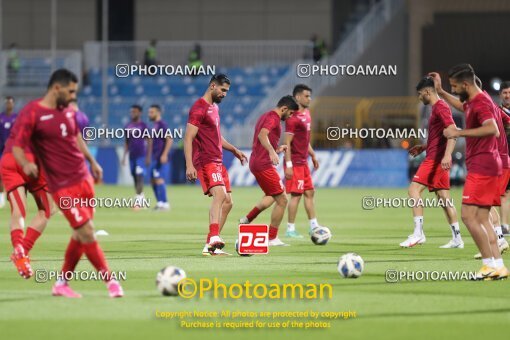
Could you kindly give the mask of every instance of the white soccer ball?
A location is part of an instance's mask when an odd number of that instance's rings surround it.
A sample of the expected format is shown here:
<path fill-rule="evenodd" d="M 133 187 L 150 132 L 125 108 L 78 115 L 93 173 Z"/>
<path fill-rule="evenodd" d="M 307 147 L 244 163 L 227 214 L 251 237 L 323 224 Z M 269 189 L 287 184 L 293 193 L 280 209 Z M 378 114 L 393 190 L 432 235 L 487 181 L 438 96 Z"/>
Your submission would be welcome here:
<path fill-rule="evenodd" d="M 181 269 L 177 267 L 171 266 L 167 266 L 158 272 L 156 279 L 157 290 L 158 289 L 162 295 L 167 296 L 178 296 L 178 285 L 180 281 L 186 277 L 186 273 Z"/>
<path fill-rule="evenodd" d="M 332 235 L 330 229 L 326 227 L 317 227 L 312 230 L 311 234 L 311 238 L 312 242 L 316 245 L 326 245 L 330 239 Z"/>
<path fill-rule="evenodd" d="M 361 276 L 364 268 L 364 262 L 362 258 L 358 254 L 354 253 L 348 253 L 342 256 L 341 256 L 338 262 L 338 271 L 342 277 L 347 278 L 357 278 Z"/>

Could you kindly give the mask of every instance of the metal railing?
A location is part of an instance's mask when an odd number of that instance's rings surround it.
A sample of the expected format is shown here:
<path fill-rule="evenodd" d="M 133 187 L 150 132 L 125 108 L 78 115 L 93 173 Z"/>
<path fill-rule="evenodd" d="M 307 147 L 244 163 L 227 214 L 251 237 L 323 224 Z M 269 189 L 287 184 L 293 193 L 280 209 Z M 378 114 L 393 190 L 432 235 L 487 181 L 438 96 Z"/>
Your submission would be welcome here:
<path fill-rule="evenodd" d="M 300 58 L 307 58 L 312 55 L 313 45 L 310 41 L 302 40 L 294 41 L 165 41 L 158 41 L 156 47 L 156 61 L 161 64 L 174 65 L 187 65 L 189 54 L 194 48 L 197 43 L 200 47 L 201 53 L 201 60 L 206 64 L 221 67 L 245 67 L 260 64 L 288 64 Z M 108 42 L 108 66 L 125 63 L 130 64 L 138 63 L 143 64 L 146 50 L 149 46 L 150 41 L 118 42 Z M 102 66 L 101 59 L 101 42 L 89 41 L 84 44 L 84 56 L 86 69 L 100 68 Z"/>
<path fill-rule="evenodd" d="M 404 4 L 404 0 L 382 0 L 374 5 L 353 31 L 347 37 L 330 57 L 321 60 L 320 64 L 329 65 L 347 65 L 355 63 L 362 54 L 372 43 L 381 30 L 388 24 Z M 306 83 L 313 89 L 314 95 L 318 95 L 327 87 L 335 84 L 342 78 L 337 76 L 327 76 L 315 75 L 305 78 L 298 76 L 297 69 L 300 64 L 311 64 L 314 62 L 310 59 L 303 59 L 295 61 L 287 73 L 275 86 L 267 97 L 253 110 L 248 119 L 248 125 L 254 123 L 261 114 L 274 106 L 279 98 L 284 95 L 289 94 L 295 84 L 300 83 Z"/>

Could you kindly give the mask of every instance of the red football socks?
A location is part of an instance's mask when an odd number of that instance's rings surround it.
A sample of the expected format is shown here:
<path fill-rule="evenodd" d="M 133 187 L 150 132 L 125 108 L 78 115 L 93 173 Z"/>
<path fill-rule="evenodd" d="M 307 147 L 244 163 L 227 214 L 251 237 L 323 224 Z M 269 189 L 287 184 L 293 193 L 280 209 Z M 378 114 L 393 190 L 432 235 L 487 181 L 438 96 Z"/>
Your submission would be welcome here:
<path fill-rule="evenodd" d="M 41 234 L 40 232 L 35 229 L 31 227 L 27 227 L 26 234 L 23 240 L 23 245 L 25 249 L 26 254 L 27 253 L 32 249 L 34 244 Z"/>
<path fill-rule="evenodd" d="M 83 253 L 83 248 L 81 243 L 77 240 L 71 238 L 71 239 L 66 250 L 65 255 L 64 263 L 62 269 L 63 274 L 65 278 L 65 273 L 69 272 L 73 272 Z"/>
<path fill-rule="evenodd" d="M 23 243 L 23 230 L 21 229 L 15 229 L 11 230 L 11 242 L 13 246 L 14 247 L 16 247 L 18 245 Z"/>
<path fill-rule="evenodd" d="M 91 263 L 95 267 L 98 272 L 105 273 L 109 273 L 109 269 L 103 252 L 97 241 L 91 243 L 83 244 L 82 245 L 84 252 Z M 109 274 L 105 281 L 109 281 Z"/>
<path fill-rule="evenodd" d="M 209 243 L 211 237 L 214 236 L 218 236 L 219 234 L 219 224 L 217 223 L 213 223 L 209 225 L 209 233 L 207 237 L 207 243 Z"/>
<path fill-rule="evenodd" d="M 269 240 L 272 240 L 276 238 L 278 233 L 278 228 L 273 226 L 270 226 L 269 229 Z"/>
<path fill-rule="evenodd" d="M 252 221 L 260 214 L 261 210 L 256 207 L 254 207 L 246 216 L 246 217 L 250 222 Z"/>

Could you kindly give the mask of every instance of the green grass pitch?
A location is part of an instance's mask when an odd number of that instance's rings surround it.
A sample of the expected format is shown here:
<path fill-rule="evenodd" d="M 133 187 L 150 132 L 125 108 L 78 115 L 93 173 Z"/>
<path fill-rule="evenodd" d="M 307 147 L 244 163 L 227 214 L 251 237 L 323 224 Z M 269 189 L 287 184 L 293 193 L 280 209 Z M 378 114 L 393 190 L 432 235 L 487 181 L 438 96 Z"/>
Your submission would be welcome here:
<path fill-rule="evenodd" d="M 51 282 L 41 283 L 20 279 L 9 259 L 11 249 L 8 227 L 8 207 L 0 211 L 3 232 L 0 241 L 0 339 L 201 339 L 215 337 L 244 339 L 257 338 L 275 339 L 287 335 L 295 339 L 317 338 L 326 339 L 468 339 L 484 333 L 502 334 L 510 319 L 509 281 L 489 282 L 416 282 L 386 283 L 384 274 L 387 269 L 408 270 L 475 271 L 481 264 L 472 259 L 476 249 L 464 226 L 462 231 L 466 246 L 463 250 L 437 248 L 451 237 L 451 233 L 440 208 L 425 210 L 426 245 L 402 250 L 398 245 L 412 230 L 411 212 L 405 208 L 380 208 L 370 211 L 361 210 L 362 196 L 404 197 L 406 189 L 318 189 L 316 199 L 319 222 L 332 229 L 333 237 L 327 246 L 314 246 L 308 238 L 290 241 L 291 247 L 272 248 L 269 255 L 243 258 L 237 256 L 205 258 L 201 254 L 207 227 L 209 199 L 201 194 L 199 187 L 178 186 L 167 189 L 173 210 L 163 213 L 122 209 L 98 209 L 95 218 L 96 228 L 108 230 L 110 236 L 98 236 L 113 271 L 127 271 L 127 280 L 123 283 L 125 298 L 113 300 L 108 298 L 105 286 L 100 282 L 73 282 L 72 286 L 85 297 L 77 300 L 51 297 Z M 162 297 L 155 287 L 155 274 L 166 265 L 180 266 L 193 279 L 217 277 L 222 283 L 242 283 L 247 280 L 257 283 L 330 283 L 334 288 L 332 299 L 316 300 L 240 300 L 203 298 L 187 300 L 176 297 Z M 156 319 L 156 311 L 195 311 L 305 311 L 356 311 L 355 319 L 331 321 L 330 329 L 253 329 L 225 330 L 181 329 L 178 320 Z M 31 253 L 34 269 L 59 270 L 71 231 L 62 215 L 55 215 Z M 226 250 L 232 252 L 237 228 L 236 220 L 251 209 L 261 195 L 259 188 L 234 188 L 234 206 L 223 233 L 227 243 Z M 347 252 L 357 252 L 365 259 L 365 271 L 360 279 L 342 279 L 335 268 L 338 257 Z M 129 187 L 97 186 L 97 197 L 130 197 L 133 191 Z M 298 232 L 306 233 L 308 226 L 304 209 L 300 207 L 297 223 Z M 91 270 L 89 263 L 82 258 L 77 270 Z M 461 192 L 457 188 L 452 194 L 458 210 Z M 270 212 L 263 212 L 256 221 L 268 223 Z M 30 197 L 29 217 L 35 206 Z M 146 187 L 147 196 L 153 196 Z M 503 257 L 510 264 L 508 256 Z"/>

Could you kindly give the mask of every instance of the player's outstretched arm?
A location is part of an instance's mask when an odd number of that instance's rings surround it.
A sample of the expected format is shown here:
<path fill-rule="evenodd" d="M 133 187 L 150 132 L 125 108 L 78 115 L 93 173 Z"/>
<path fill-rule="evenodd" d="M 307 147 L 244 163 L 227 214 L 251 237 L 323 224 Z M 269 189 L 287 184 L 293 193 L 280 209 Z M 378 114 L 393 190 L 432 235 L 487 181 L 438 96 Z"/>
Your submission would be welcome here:
<path fill-rule="evenodd" d="M 462 112 L 464 111 L 462 102 L 455 96 L 445 91 L 442 87 L 442 82 L 440 76 L 437 72 L 432 72 L 428 74 L 434 81 L 435 88 L 439 96 L 442 98 L 449 104 L 458 110 Z"/>
<path fill-rule="evenodd" d="M 90 164 L 93 177 L 98 181 L 102 180 L 103 174 L 103 170 L 102 168 L 97 162 L 90 152 L 87 145 L 83 139 L 81 132 L 79 132 L 76 137 L 77 139 L 78 146 L 80 150 L 83 154 L 85 158 L 89 161 Z"/>
<path fill-rule="evenodd" d="M 246 155 L 240 150 L 231 144 L 222 136 L 222 148 L 228 151 L 232 152 L 232 154 L 242 162 L 240 163 L 244 165 L 247 160 L 248 160 Z"/>
<path fill-rule="evenodd" d="M 269 140 L 268 136 L 269 134 L 269 130 L 265 128 L 262 128 L 258 134 L 258 138 L 261 144 L 268 152 L 273 165 L 278 165 L 279 163 L 279 158 L 277 153 L 272 146 Z"/>
<path fill-rule="evenodd" d="M 126 138 L 124 145 L 124 151 L 122 161 L 122 165 L 124 166 L 126 165 L 127 157 L 127 156 L 129 152 L 128 143 L 127 139 Z"/>
<path fill-rule="evenodd" d="M 192 160 L 192 144 L 198 132 L 199 128 L 196 126 L 188 123 L 186 129 L 184 140 L 184 151 L 186 166 L 186 176 L 189 181 L 195 181 L 197 178 L 197 172 L 193 165 Z"/>
<path fill-rule="evenodd" d="M 153 141 L 151 138 L 147 138 L 147 150 L 146 155 L 145 162 L 147 166 L 150 166 L 151 162 L 152 151 L 153 145 Z"/>
<path fill-rule="evenodd" d="M 499 137 L 499 130 L 495 119 L 486 119 L 480 127 L 472 129 L 458 130 L 455 125 L 451 125 L 445 129 L 443 133 L 446 138 L 471 137 L 481 137 L 492 136 Z"/>

